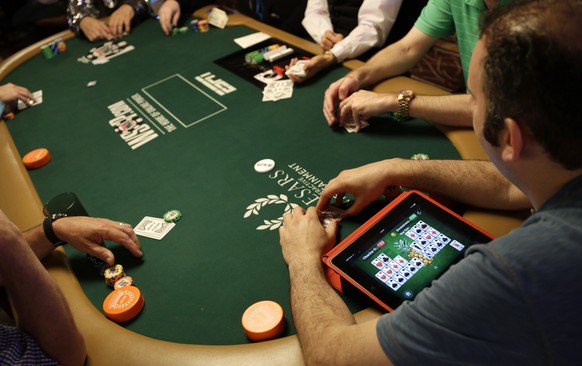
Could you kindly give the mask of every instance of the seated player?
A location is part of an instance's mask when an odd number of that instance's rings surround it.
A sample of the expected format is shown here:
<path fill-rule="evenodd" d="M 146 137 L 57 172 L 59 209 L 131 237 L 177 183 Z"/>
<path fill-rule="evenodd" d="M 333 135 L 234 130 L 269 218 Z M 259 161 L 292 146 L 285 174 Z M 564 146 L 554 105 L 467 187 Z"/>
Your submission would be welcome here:
<path fill-rule="evenodd" d="M 305 81 L 322 70 L 344 60 L 358 57 L 372 48 L 382 46 L 386 40 L 394 24 L 403 0 L 364 0 L 359 7 L 355 4 L 345 1 L 308 0 L 302 24 L 309 34 L 325 51 L 323 55 L 314 56 L 304 68 L 306 77 L 301 77 L 290 74 L 289 77 L 296 82 Z M 290 66 L 294 65 L 297 60 L 293 59 Z"/>
<path fill-rule="evenodd" d="M 55 248 L 55 244 L 48 239 L 42 225 L 22 233 L 17 228 L 0 209 L 0 284 L 6 289 L 15 317 L 16 327 L 0 325 L 0 358 L 2 364 L 37 365 L 84 365 L 86 352 L 83 338 L 76 326 L 70 310 L 59 288 L 39 261 Z M 114 263 L 113 253 L 102 246 L 103 240 L 111 240 L 120 243 L 136 256 L 142 256 L 138 240 L 131 226 L 104 219 L 84 217 L 65 217 L 52 222 L 52 227 L 55 237 L 67 242 L 79 250 L 97 257 L 110 264 Z"/>
<path fill-rule="evenodd" d="M 181 15 L 186 14 L 191 14 L 196 10 L 210 4 L 217 4 L 224 1 L 196 0 L 165 0 L 158 12 L 160 25 L 164 34 L 169 35 L 174 27 L 178 25 Z"/>
<path fill-rule="evenodd" d="M 582 31 L 582 3 L 578 0 L 534 0 L 496 9 L 487 16 L 470 64 L 468 83 L 475 132 L 492 162 L 454 161 L 410 161 L 392 159 L 343 172 L 324 189 L 318 208 L 324 208 L 335 194 L 340 202 L 346 192 L 356 197 L 350 213 L 355 214 L 378 197 L 386 185 L 399 184 L 441 194 L 471 204 L 508 209 L 525 207 L 529 200 L 535 211 L 520 227 L 487 244 L 469 247 L 465 257 L 409 302 L 405 302 L 392 312 L 375 319 L 358 324 L 342 300 L 328 284 L 322 268 L 321 251 L 335 241 L 337 220 L 324 230 L 318 219 L 316 208 L 297 209 L 285 216 L 280 236 L 283 255 L 289 267 L 292 311 L 306 363 L 320 365 L 367 364 L 426 365 L 476 364 L 485 365 L 573 365 L 582 363 L 578 345 L 582 343 L 582 316 L 579 311 L 582 269 L 578 261 L 582 254 L 582 158 L 582 111 L 575 107 L 578 94 L 562 92 L 573 89 L 582 82 L 582 44 L 573 41 Z"/>
<path fill-rule="evenodd" d="M 429 0 L 415 24 L 406 36 L 378 52 L 363 66 L 350 72 L 346 76 L 331 84 L 324 94 L 323 112 L 329 126 L 339 123 L 341 125 L 355 121 L 357 132 L 362 126 L 362 122 L 369 118 L 389 112 L 398 112 L 395 116 L 398 121 L 412 116 L 445 125 L 471 127 L 471 115 L 468 95 L 434 96 L 417 96 L 411 89 L 399 93 L 376 93 L 360 89 L 373 85 L 385 79 L 405 73 L 417 63 L 440 38 L 456 34 L 458 41 L 462 67 L 466 82 L 469 62 L 478 36 L 479 21 L 482 15 L 495 7 L 511 2 L 511 0 L 485 0 L 465 1 L 460 3 L 443 0 Z"/>
<path fill-rule="evenodd" d="M 110 40 L 121 37 L 125 34 L 130 32 L 132 25 L 149 17 L 149 6 L 145 0 L 69 0 L 69 4 L 67 8 L 67 20 L 71 29 L 77 34 L 83 34 L 90 42 L 101 40 Z M 100 18 L 109 17 L 107 23 Z"/>

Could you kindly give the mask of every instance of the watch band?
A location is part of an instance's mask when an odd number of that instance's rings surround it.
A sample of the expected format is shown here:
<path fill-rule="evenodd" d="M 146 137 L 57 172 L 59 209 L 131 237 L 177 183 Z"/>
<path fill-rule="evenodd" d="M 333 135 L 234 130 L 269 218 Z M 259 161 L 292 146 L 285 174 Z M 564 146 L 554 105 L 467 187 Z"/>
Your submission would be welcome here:
<path fill-rule="evenodd" d="M 54 214 L 45 218 L 43 222 L 43 227 L 44 233 L 47 239 L 54 245 L 54 249 L 67 243 L 58 238 L 54 232 L 52 224 L 55 220 L 68 216 L 65 214 Z"/>
<path fill-rule="evenodd" d="M 402 90 L 398 96 L 398 101 L 399 107 L 398 112 L 400 116 L 401 119 L 408 119 L 410 118 L 409 111 L 409 105 L 411 101 L 415 98 L 415 93 L 411 90 Z"/>

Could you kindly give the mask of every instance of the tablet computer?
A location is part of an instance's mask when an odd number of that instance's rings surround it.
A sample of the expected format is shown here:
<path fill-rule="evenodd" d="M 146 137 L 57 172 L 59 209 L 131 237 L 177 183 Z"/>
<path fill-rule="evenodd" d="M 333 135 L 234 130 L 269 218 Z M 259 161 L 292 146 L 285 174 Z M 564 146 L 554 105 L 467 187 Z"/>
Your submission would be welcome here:
<path fill-rule="evenodd" d="M 370 219 L 321 258 L 330 267 L 327 273 L 331 284 L 340 291 L 338 278 L 333 277 L 340 276 L 369 296 L 386 310 L 391 311 L 406 300 L 413 300 L 417 294 L 429 285 L 453 264 L 460 260 L 469 246 L 480 243 L 487 243 L 494 237 L 472 224 L 454 212 L 422 193 L 414 190 L 402 194 Z"/>

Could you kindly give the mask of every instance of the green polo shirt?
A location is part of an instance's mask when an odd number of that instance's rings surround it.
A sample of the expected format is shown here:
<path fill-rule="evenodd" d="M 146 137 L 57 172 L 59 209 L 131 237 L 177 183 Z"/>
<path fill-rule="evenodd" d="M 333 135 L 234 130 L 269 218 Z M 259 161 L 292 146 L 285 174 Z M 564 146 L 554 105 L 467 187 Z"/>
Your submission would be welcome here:
<path fill-rule="evenodd" d="M 430 0 L 423 10 L 415 24 L 415 27 L 424 33 L 432 37 L 441 38 L 455 34 L 457 38 L 465 82 L 467 82 L 468 72 L 472 52 L 479 38 L 481 17 L 488 9 L 483 0 Z M 509 3 L 512 0 L 499 0 L 497 6 Z"/>

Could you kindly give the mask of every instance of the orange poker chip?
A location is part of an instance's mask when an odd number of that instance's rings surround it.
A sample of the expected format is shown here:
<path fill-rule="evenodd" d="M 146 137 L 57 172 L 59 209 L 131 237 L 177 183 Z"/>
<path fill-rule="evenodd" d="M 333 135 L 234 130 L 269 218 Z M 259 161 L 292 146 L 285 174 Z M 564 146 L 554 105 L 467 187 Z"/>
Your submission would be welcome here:
<path fill-rule="evenodd" d="M 282 308 L 278 303 L 271 301 L 260 301 L 247 308 L 242 317 L 242 325 L 245 333 L 250 340 L 255 341 L 262 341 L 276 338 L 282 333 L 286 325 L 286 319 Z"/>
<path fill-rule="evenodd" d="M 50 153 L 49 153 L 48 149 L 44 148 L 40 148 L 31 151 L 24 156 L 22 160 L 24 165 L 28 169 L 36 169 L 41 167 L 49 163 L 51 159 Z"/>
<path fill-rule="evenodd" d="M 140 313 L 144 305 L 144 299 L 139 289 L 133 286 L 126 286 L 115 290 L 108 295 L 104 301 L 103 306 L 103 310 L 108 318 L 116 322 L 122 322 L 129 321 Z"/>

